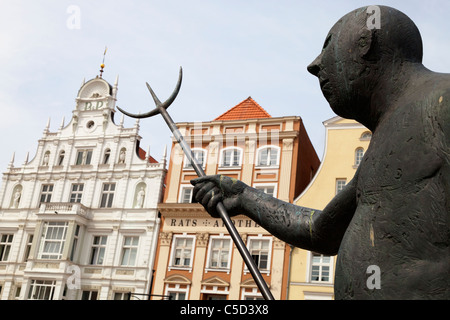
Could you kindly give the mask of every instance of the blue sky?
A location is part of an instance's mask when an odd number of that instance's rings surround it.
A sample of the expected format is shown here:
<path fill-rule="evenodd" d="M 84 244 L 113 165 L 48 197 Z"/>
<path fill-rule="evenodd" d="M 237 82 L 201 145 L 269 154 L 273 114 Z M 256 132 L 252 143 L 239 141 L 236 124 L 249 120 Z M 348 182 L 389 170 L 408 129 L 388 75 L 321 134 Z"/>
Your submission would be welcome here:
<path fill-rule="evenodd" d="M 118 105 L 132 112 L 144 112 L 154 106 L 144 82 L 149 82 L 162 101 L 172 92 L 177 80 L 179 67 L 183 66 L 184 76 L 180 94 L 169 110 L 175 122 L 194 121 L 209 121 L 250 96 L 273 116 L 301 116 L 318 155 L 322 159 L 325 137 L 322 122 L 334 116 L 322 94 L 317 79 L 307 72 L 306 67 L 320 52 L 327 33 L 336 21 L 348 12 L 364 5 L 377 4 L 389 5 L 406 13 L 418 26 L 423 38 L 425 66 L 434 71 L 450 72 L 449 51 L 450 1 L 380 1 L 373 3 L 361 1 L 225 0 L 104 1 L 28 0 L 0 0 L 0 133 L 1 137 L 0 170 L 4 173 L 14 151 L 16 167 L 22 165 L 28 151 L 33 159 L 46 122 L 51 117 L 50 130 L 56 132 L 64 116 L 67 125 L 71 118 L 77 93 L 83 79 L 89 80 L 97 75 L 105 47 L 108 46 L 103 77 L 112 84 L 119 74 Z M 159 160 L 166 144 L 170 148 L 170 132 L 160 116 L 141 121 L 141 146 Z M 74 28 L 69 28 L 73 13 L 71 5 L 79 9 L 79 24 Z M 133 119 L 125 119 L 125 126 L 130 127 L 135 123 Z"/>

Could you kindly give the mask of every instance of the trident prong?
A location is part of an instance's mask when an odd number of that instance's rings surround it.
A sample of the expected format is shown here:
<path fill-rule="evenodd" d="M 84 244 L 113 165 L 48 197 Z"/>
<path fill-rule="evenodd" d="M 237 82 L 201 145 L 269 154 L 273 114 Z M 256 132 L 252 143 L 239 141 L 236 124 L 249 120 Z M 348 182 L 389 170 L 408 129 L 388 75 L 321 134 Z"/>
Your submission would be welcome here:
<path fill-rule="evenodd" d="M 126 115 L 135 118 L 144 118 L 151 117 L 159 113 L 160 113 L 161 108 L 167 109 L 173 102 L 177 96 L 179 92 L 181 86 L 182 80 L 182 67 L 180 67 L 179 75 L 178 80 L 176 87 L 170 97 L 163 103 L 160 102 L 160 101 L 148 83 L 146 83 L 147 87 L 151 94 L 156 105 L 156 108 L 146 113 L 142 114 L 133 114 L 125 111 L 119 107 L 117 106 L 118 110 L 125 114 Z"/>
<path fill-rule="evenodd" d="M 180 89 L 182 77 L 182 69 L 180 66 L 180 72 L 177 85 L 171 96 L 162 104 L 147 82 L 146 84 L 156 104 L 156 108 L 144 114 L 131 114 L 117 107 L 120 111 L 129 116 L 135 118 L 146 118 L 160 113 L 166 122 L 185 154 L 198 176 L 202 177 L 206 175 L 202 167 L 195 158 L 189 146 L 185 141 L 182 135 L 174 122 L 166 110 L 175 99 Z M 222 202 L 217 204 L 217 210 L 229 233 L 255 281 L 263 296 L 267 300 L 274 300 L 272 295 L 257 266 L 231 220 Z"/>

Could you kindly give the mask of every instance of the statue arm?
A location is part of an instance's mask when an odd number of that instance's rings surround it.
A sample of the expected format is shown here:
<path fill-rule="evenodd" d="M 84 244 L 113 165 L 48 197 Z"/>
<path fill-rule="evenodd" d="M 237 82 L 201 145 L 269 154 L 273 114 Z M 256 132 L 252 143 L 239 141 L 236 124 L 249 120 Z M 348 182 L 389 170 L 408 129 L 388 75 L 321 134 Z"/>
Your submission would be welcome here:
<path fill-rule="evenodd" d="M 278 238 L 295 246 L 308 250 L 330 255 L 336 255 L 342 239 L 356 209 L 356 192 L 353 184 L 348 184 L 340 193 L 334 197 L 326 207 L 322 210 L 317 210 L 296 205 L 282 201 L 265 194 L 261 191 L 251 188 L 246 188 L 243 193 L 242 212 Z"/>
<path fill-rule="evenodd" d="M 325 254 L 332 255 L 337 254 L 342 238 L 352 218 L 356 208 L 356 197 L 355 178 L 321 211 L 292 204 L 275 198 L 245 184 L 241 181 L 220 175 L 195 179 L 191 181 L 194 186 L 194 199 L 201 203 L 212 216 L 218 217 L 215 208 L 221 200 L 230 215 L 244 214 L 256 222 L 276 237 L 295 246 Z"/>

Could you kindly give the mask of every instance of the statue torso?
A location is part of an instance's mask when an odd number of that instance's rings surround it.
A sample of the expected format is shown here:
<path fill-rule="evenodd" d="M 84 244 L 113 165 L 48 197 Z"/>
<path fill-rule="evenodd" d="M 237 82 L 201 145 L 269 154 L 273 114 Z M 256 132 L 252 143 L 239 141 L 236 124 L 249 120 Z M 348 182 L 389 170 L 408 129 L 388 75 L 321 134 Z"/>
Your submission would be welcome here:
<path fill-rule="evenodd" d="M 374 299 L 450 298 L 450 233 L 449 229 L 450 201 L 448 192 L 450 182 L 448 137 L 442 127 L 448 125 L 436 115 L 437 108 L 448 108 L 448 104 L 443 104 L 448 95 L 441 98 L 440 94 L 434 94 L 423 100 L 413 100 L 401 108 L 397 108 L 381 122 L 373 134 L 371 143 L 360 166 L 357 181 L 357 209 L 342 241 L 338 255 L 335 288 L 336 298 Z"/>

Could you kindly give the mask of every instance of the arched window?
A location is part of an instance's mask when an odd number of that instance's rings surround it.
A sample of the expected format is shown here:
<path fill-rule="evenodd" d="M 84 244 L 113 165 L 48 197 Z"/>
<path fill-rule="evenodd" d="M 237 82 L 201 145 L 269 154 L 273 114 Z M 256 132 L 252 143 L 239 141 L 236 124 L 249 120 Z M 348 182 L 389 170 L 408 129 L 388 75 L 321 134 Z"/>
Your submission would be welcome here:
<path fill-rule="evenodd" d="M 223 150 L 221 156 L 220 166 L 223 167 L 236 167 L 241 165 L 242 159 L 242 150 L 239 148 L 234 147 L 230 147 Z"/>
<path fill-rule="evenodd" d="M 257 154 L 257 166 L 277 166 L 279 163 L 279 147 L 271 146 L 268 146 L 260 148 Z"/>
<path fill-rule="evenodd" d="M 108 164 L 109 162 L 110 157 L 111 153 L 111 150 L 108 148 L 107 148 L 104 153 L 103 160 L 102 164 L 103 163 L 104 164 Z"/>
<path fill-rule="evenodd" d="M 370 140 L 372 136 L 372 133 L 368 131 L 365 132 L 361 135 L 360 140 Z"/>
<path fill-rule="evenodd" d="M 364 154 L 364 149 L 360 147 L 355 150 L 355 166 L 359 166 L 359 165 L 361 162 L 363 158 Z"/>
<path fill-rule="evenodd" d="M 194 157 L 198 164 L 202 166 L 204 169 L 206 162 L 206 151 L 202 149 L 192 149 L 192 152 Z M 192 169 L 193 168 L 191 163 L 187 158 L 185 155 L 184 160 L 184 168 Z"/>
<path fill-rule="evenodd" d="M 65 151 L 63 150 L 61 150 L 59 154 L 58 162 L 58 166 L 64 165 L 63 164 L 63 163 L 65 155 Z"/>

